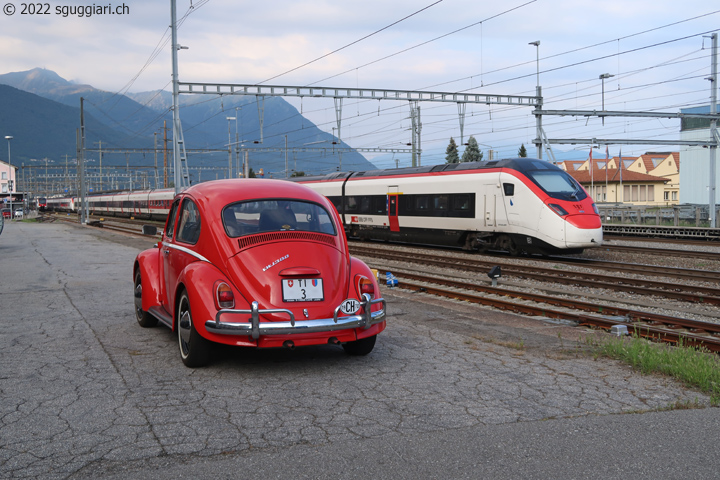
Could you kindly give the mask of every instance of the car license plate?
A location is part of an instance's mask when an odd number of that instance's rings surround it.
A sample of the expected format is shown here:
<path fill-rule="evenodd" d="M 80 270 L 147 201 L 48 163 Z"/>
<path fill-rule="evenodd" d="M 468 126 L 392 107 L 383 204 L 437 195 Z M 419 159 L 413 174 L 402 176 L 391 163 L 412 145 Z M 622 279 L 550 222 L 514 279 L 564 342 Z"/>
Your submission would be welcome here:
<path fill-rule="evenodd" d="M 282 279 L 283 302 L 303 302 L 320 301 L 324 300 L 322 279 L 317 278 L 315 279 Z"/>

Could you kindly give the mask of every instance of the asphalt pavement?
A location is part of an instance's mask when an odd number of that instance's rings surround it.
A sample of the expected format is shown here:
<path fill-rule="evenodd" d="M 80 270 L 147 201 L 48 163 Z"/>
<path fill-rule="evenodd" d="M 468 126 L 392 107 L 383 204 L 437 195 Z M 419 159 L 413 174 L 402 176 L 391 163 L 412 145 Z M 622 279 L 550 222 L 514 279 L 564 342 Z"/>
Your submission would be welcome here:
<path fill-rule="evenodd" d="M 355 479 L 366 478 L 556 478 L 714 478 L 720 469 L 717 408 L 709 407 L 708 397 L 662 376 L 644 376 L 619 363 L 584 354 L 582 329 L 511 315 L 471 305 L 383 288 L 389 311 L 388 327 L 368 357 L 349 357 L 337 346 L 260 351 L 219 346 L 210 367 L 192 370 L 183 366 L 174 335 L 166 328 L 140 329 L 133 315 L 132 264 L 135 255 L 154 241 L 63 223 L 7 222 L 0 241 L 0 478 L 84 479 L 281 478 Z M 697 408 L 676 409 L 679 404 Z"/>

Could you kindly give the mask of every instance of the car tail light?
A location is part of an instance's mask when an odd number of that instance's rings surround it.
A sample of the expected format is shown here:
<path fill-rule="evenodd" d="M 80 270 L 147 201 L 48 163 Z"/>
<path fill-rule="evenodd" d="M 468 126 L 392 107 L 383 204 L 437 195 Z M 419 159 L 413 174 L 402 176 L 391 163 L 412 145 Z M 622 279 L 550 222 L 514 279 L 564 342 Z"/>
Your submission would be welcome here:
<path fill-rule="evenodd" d="M 216 285 L 216 306 L 220 309 L 232 309 L 234 306 L 234 295 L 229 285 L 223 282 L 218 282 Z"/>
<path fill-rule="evenodd" d="M 361 299 L 363 294 L 368 294 L 374 297 L 375 292 L 375 288 L 373 282 L 368 278 L 359 274 L 356 278 L 357 278 L 357 293 Z"/>
<path fill-rule="evenodd" d="M 562 217 L 568 215 L 568 212 L 561 206 L 557 204 L 548 204 L 549 207 L 556 213 L 560 216 Z"/>

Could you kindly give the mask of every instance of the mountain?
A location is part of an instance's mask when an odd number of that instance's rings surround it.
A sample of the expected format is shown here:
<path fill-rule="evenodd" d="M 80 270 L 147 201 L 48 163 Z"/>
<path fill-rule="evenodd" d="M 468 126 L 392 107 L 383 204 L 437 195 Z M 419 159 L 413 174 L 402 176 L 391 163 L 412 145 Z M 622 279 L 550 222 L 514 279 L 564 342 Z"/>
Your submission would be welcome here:
<path fill-rule="evenodd" d="M 162 149 L 163 128 L 166 124 L 168 139 L 172 138 L 171 94 L 163 91 L 120 95 L 69 82 L 50 70 L 37 68 L 26 72 L 16 72 L 0 75 L 0 83 L 15 88 L 0 95 L 0 106 L 5 105 L 0 123 L 12 121 L 12 125 L 24 125 L 23 129 L 13 128 L 15 138 L 33 139 L 27 143 L 13 140 L 13 158 L 59 157 L 68 153 L 67 146 L 76 144 L 74 130 L 79 127 L 80 96 L 84 99 L 87 142 L 87 149 L 102 141 L 103 148 L 133 149 L 151 148 L 156 138 Z M 268 97 L 262 102 L 253 96 L 232 96 L 186 95 L 181 97 L 180 114 L 186 149 L 221 150 L 217 152 L 188 153 L 189 168 L 215 169 L 214 173 L 203 174 L 221 178 L 226 175 L 228 162 L 228 127 L 231 141 L 235 142 L 235 131 L 249 153 L 251 167 L 256 171 L 262 168 L 271 175 L 285 176 L 285 143 L 287 138 L 289 169 L 314 173 L 325 173 L 339 168 L 340 158 L 333 154 L 333 136 L 321 130 L 281 97 Z M 38 138 L 45 129 L 32 129 L 38 119 L 46 116 L 36 100 L 31 101 L 39 106 L 31 110 L 23 106 L 28 97 L 16 95 L 18 90 L 51 100 L 73 110 L 59 110 L 59 106 L 48 107 L 63 114 L 55 119 L 66 128 L 62 131 L 67 138 L 48 137 Z M 154 162 L 152 151 L 142 155 L 104 152 L 103 165 L 149 165 Z M 368 170 L 376 168 L 356 151 L 342 154 L 342 170 Z M 307 144 L 328 146 L 325 151 L 307 151 Z M 260 127 L 260 110 L 264 113 L 262 133 Z M 42 155 L 33 147 L 43 144 Z M 351 148 L 344 143 L 335 147 Z M 237 117 L 237 122 L 226 117 Z M 89 152 L 89 157 L 98 154 Z"/>
<path fill-rule="evenodd" d="M 32 166 L 33 161 L 45 164 L 42 159 L 47 158 L 57 163 L 67 155 L 71 160 L 77 156 L 76 131 L 79 127 L 80 119 L 80 107 L 71 107 L 13 87 L 0 84 L 0 137 L 11 136 L 11 160 L 13 165 L 20 166 L 23 162 Z M 97 141 L 102 140 L 106 142 L 120 145 L 130 141 L 128 137 L 97 120 L 94 116 L 88 114 L 85 118 L 86 123 L 94 126 L 86 130 L 86 145 L 91 146 Z M 0 158 L 7 162 L 6 156 L 0 152 Z"/>

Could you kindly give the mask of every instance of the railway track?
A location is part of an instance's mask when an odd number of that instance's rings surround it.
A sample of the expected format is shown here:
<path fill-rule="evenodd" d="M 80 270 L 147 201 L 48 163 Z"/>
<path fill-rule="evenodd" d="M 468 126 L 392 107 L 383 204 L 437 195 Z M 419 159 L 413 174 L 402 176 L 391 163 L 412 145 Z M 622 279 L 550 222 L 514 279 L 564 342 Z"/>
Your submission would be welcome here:
<path fill-rule="evenodd" d="M 513 276 L 545 282 L 569 285 L 577 285 L 592 288 L 603 288 L 613 291 L 620 289 L 642 295 L 666 297 L 693 303 L 703 303 L 720 306 L 720 288 L 681 284 L 676 282 L 665 282 L 613 275 L 606 275 L 584 271 L 565 270 L 527 265 L 520 265 L 504 261 L 474 259 L 471 255 L 453 256 L 412 252 L 406 252 L 381 248 L 361 247 L 353 244 L 350 248 L 352 254 L 370 258 L 381 258 L 389 260 L 462 270 L 484 275 L 496 266 L 500 266 L 504 276 Z M 615 262 L 614 265 L 638 274 L 638 265 L 630 266 Z M 720 272 L 709 272 L 713 282 L 719 282 Z M 583 263 L 584 267 L 595 268 L 596 263 Z M 599 267 L 606 270 L 610 266 L 603 262 Z M 682 272 L 691 278 L 691 272 Z M 572 260 L 564 263 L 576 265 Z"/>
<path fill-rule="evenodd" d="M 716 252 L 689 250 L 670 249 L 660 248 L 607 244 L 603 244 L 599 249 L 617 252 L 623 252 L 641 255 L 656 255 L 672 257 L 679 257 L 701 259 L 716 261 L 720 262 L 720 249 Z"/>
<path fill-rule="evenodd" d="M 597 327 L 612 331 L 612 327 L 625 326 L 629 333 L 665 342 L 702 347 L 714 352 L 720 352 L 720 324 L 680 318 L 582 301 L 520 292 L 513 292 L 502 289 L 425 276 L 398 270 L 394 275 L 402 278 L 397 287 L 424 293 L 461 300 L 527 315 L 540 316 L 574 322 L 579 325 Z M 513 297 L 512 301 L 498 297 Z M 582 313 L 591 312 L 595 314 Z"/>

